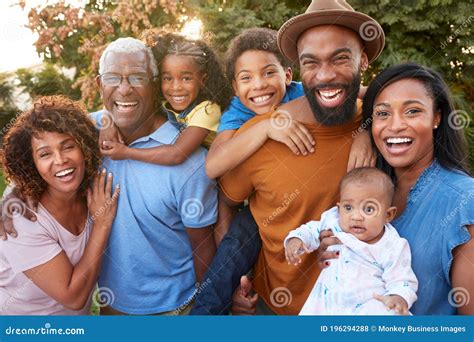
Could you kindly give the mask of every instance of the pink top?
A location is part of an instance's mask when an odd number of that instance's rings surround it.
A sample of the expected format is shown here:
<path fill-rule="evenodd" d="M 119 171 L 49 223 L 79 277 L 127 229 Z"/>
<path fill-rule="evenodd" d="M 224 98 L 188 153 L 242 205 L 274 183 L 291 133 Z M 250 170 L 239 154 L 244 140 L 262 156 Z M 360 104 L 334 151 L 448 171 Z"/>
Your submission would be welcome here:
<path fill-rule="evenodd" d="M 92 222 L 90 218 L 86 221 L 86 226 L 79 236 L 74 235 L 61 225 L 43 206 L 39 204 L 36 222 L 32 222 L 20 216 L 13 219 L 14 225 L 18 233 L 18 238 L 9 238 L 5 241 L 0 241 L 0 315 L 90 315 L 91 298 L 82 310 L 69 310 L 49 296 L 25 276 L 23 272 L 50 261 L 62 251 L 64 251 L 73 265 L 78 263 L 84 252 L 92 227 Z"/>

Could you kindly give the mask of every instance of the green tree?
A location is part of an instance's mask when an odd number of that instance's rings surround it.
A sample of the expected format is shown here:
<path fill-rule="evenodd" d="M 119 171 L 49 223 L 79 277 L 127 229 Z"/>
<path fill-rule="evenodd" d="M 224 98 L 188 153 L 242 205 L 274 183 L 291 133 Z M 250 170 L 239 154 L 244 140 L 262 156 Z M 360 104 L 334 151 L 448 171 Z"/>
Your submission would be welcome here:
<path fill-rule="evenodd" d="M 81 96 L 80 90 L 73 88 L 73 81 L 68 78 L 58 71 L 56 69 L 53 65 L 46 63 L 40 71 L 34 72 L 29 69 L 18 69 L 16 73 L 17 78 L 19 81 L 19 87 L 22 87 L 24 93 L 28 94 L 33 98 L 40 96 L 45 96 L 59 94 L 65 95 L 75 100 L 79 100 Z"/>
<path fill-rule="evenodd" d="M 11 81 L 12 77 L 12 73 L 0 73 L 0 107 L 2 112 L 8 109 L 15 109 L 16 107 L 13 100 L 13 93 L 14 89 L 13 85 Z"/>
<path fill-rule="evenodd" d="M 0 73 L 0 126 L 2 129 L 0 132 L 0 139 L 8 128 L 13 120 L 18 111 L 18 109 L 15 104 L 13 98 L 14 87 L 12 83 L 13 75 L 10 73 Z"/>
<path fill-rule="evenodd" d="M 243 29 L 254 27 L 266 27 L 278 30 L 281 24 L 293 16 L 299 14 L 301 9 L 292 9 L 284 2 L 277 3 L 263 0 L 236 0 L 225 2 L 225 6 L 221 1 L 194 1 L 188 2 L 188 11 L 203 21 L 205 31 L 210 33 L 212 39 L 215 47 L 221 52 L 225 52 L 231 39 L 238 35 Z"/>
<path fill-rule="evenodd" d="M 398 1 L 382 0 L 371 1 L 361 0 L 350 1 L 354 8 L 375 18 L 381 24 L 386 36 L 386 43 L 383 53 L 371 66 L 370 73 L 367 78 L 368 82 L 381 70 L 389 66 L 408 61 L 413 61 L 432 68 L 441 73 L 451 89 L 456 105 L 461 114 L 470 150 L 470 160 L 474 171 L 474 117 L 473 113 L 474 93 L 474 37 L 472 33 L 472 25 L 474 21 L 474 6 L 472 0 L 465 1 L 451 0 L 402 0 Z"/>
<path fill-rule="evenodd" d="M 171 27 L 177 23 L 177 17 L 181 10 L 180 2 L 165 0 L 121 1 L 99 0 L 91 0 L 81 9 L 62 2 L 44 5 L 31 9 L 28 14 L 29 22 L 28 27 L 39 37 L 35 45 L 37 51 L 46 62 L 68 68 L 75 67 L 78 72 L 75 78 L 74 86 L 80 89 L 82 98 L 90 110 L 97 108 L 99 101 L 98 93 L 94 78 L 97 74 L 99 58 L 106 45 L 117 38 L 127 36 L 133 36 L 138 37 L 144 29 L 155 27 Z"/>
<path fill-rule="evenodd" d="M 206 31 L 211 32 L 216 48 L 221 52 L 225 51 L 230 40 L 246 28 L 259 26 L 277 29 L 288 19 L 304 12 L 311 0 L 298 1 L 288 0 L 275 2 L 262 0 L 190 0 L 186 1 L 156 0 L 132 1 L 91 0 L 84 8 L 78 9 L 62 2 L 33 9 L 29 14 L 29 26 L 39 37 L 35 48 L 47 61 L 59 66 L 76 67 L 78 71 L 74 85 L 80 89 L 82 97 L 89 109 L 95 109 L 100 104 L 94 78 L 97 73 L 99 56 L 107 43 L 121 36 L 140 36 L 141 30 L 153 27 L 169 29 L 180 29 L 186 19 L 195 16 L 202 20 Z M 442 73 L 454 94 L 457 108 L 462 109 L 466 124 L 465 130 L 471 149 L 471 160 L 474 160 L 474 129 L 473 125 L 474 81 L 473 63 L 474 41 L 472 27 L 474 9 L 473 0 L 369 0 L 347 0 L 355 9 L 371 16 L 380 22 L 386 35 L 386 47 L 380 58 L 372 64 L 365 80 L 369 82 L 382 69 L 401 62 L 414 61 L 430 67 Z"/>

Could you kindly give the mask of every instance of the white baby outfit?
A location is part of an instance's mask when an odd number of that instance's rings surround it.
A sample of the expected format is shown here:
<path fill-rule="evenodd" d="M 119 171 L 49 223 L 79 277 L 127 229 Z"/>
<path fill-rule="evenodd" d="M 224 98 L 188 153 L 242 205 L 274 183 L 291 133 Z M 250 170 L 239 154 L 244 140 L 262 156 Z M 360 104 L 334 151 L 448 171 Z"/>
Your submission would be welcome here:
<path fill-rule="evenodd" d="M 409 309 L 417 299 L 418 282 L 411 266 L 411 252 L 407 241 L 399 236 L 393 225 L 386 223 L 385 232 L 379 241 L 373 244 L 368 244 L 359 240 L 351 234 L 343 232 L 339 225 L 339 216 L 337 206 L 321 214 L 321 221 L 311 221 L 290 232 L 284 242 L 285 247 L 289 238 L 295 237 L 300 238 L 312 252 L 319 247 L 319 234 L 322 230 L 330 228 L 342 244 L 332 246 L 327 250 L 340 251 L 339 258 L 330 260 L 330 265 L 322 271 L 299 315 L 396 315 L 393 310 L 388 311 L 384 304 L 373 298 L 373 294 L 386 295 L 399 295 L 407 301 Z"/>

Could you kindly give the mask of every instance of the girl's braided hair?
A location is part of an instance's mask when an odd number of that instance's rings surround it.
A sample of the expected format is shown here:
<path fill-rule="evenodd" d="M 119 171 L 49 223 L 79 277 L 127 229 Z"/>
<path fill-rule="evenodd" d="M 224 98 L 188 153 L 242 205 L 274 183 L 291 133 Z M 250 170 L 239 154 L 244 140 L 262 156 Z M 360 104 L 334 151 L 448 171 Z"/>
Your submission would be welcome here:
<path fill-rule="evenodd" d="M 203 40 L 192 40 L 178 34 L 172 33 L 162 33 L 150 30 L 144 33 L 143 37 L 147 44 L 152 48 L 153 54 L 160 69 L 164 59 L 167 55 L 187 56 L 192 57 L 198 67 L 200 72 L 207 75 L 207 80 L 204 86 L 200 90 L 197 99 L 197 103 L 205 101 L 210 101 L 219 105 L 222 111 L 228 106 L 233 95 L 233 92 L 230 83 L 226 77 L 221 63 L 217 55 L 210 46 L 210 45 Z M 161 77 L 160 79 L 160 90 L 161 88 Z"/>

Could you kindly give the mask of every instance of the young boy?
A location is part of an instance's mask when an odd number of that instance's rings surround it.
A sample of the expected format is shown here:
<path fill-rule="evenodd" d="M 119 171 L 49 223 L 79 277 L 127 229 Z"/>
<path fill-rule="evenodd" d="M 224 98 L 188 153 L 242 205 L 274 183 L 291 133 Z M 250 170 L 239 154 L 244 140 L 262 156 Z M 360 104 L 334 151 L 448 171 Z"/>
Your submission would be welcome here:
<path fill-rule="evenodd" d="M 227 110 L 222 115 L 218 130 L 218 135 L 211 146 L 206 161 L 206 173 L 211 178 L 220 177 L 253 154 L 270 138 L 285 144 L 296 154 L 304 156 L 315 151 L 315 141 L 304 125 L 291 119 L 289 115 L 275 108 L 284 103 L 304 95 L 302 83 L 292 82 L 292 71 L 289 64 L 280 53 L 276 41 L 276 31 L 263 28 L 247 29 L 232 41 L 226 55 L 226 72 L 236 95 Z M 261 244 L 257 226 L 248 207 L 244 207 L 236 216 L 229 227 L 229 232 L 219 229 L 227 226 L 223 221 L 232 219 L 234 214 L 222 209 L 227 206 L 219 206 L 219 217 L 214 234 L 217 243 L 220 247 L 205 278 L 212 281 L 197 296 L 192 314 L 202 315 L 215 314 L 224 314 L 228 311 L 233 293 L 239 284 L 240 278 L 252 268 L 256 261 L 260 250 Z M 358 135 L 354 141 L 348 167 L 368 165 L 372 153 L 368 133 Z M 274 111 L 270 119 L 261 121 L 244 132 L 234 137 L 235 132 L 246 122 L 256 115 L 268 113 Z"/>
<path fill-rule="evenodd" d="M 290 232 L 284 242 L 287 262 L 296 265 L 301 262 L 300 255 L 319 249 L 319 233 L 325 229 L 331 229 L 342 244 L 335 247 L 340 257 L 332 261 L 330 265 L 322 271 L 299 315 L 389 315 L 394 314 L 407 315 L 409 309 L 417 299 L 416 292 L 419 284 L 411 267 L 411 255 L 408 242 L 399 236 L 396 230 L 389 222 L 395 217 L 396 207 L 391 206 L 395 187 L 388 175 L 375 168 L 364 167 L 352 170 L 340 182 L 340 201 L 337 206 L 323 213 L 320 221 L 311 221 Z"/>

